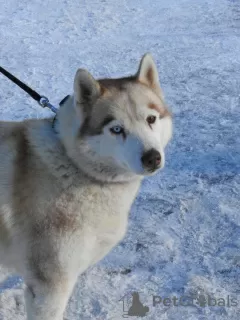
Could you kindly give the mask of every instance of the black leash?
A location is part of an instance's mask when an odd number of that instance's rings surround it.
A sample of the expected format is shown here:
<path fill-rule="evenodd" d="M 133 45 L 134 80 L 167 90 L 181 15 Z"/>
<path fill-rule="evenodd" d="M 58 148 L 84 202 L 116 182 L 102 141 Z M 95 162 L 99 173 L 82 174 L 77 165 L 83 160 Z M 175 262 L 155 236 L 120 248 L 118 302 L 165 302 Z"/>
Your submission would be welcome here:
<path fill-rule="evenodd" d="M 0 66 L 0 72 L 17 85 L 27 93 L 35 100 L 38 102 L 41 107 L 45 108 L 45 107 L 49 108 L 52 112 L 57 113 L 57 108 L 55 107 L 51 104 L 50 103 L 48 98 L 44 96 L 42 96 L 38 93 L 32 89 L 13 75 L 9 72 Z"/>

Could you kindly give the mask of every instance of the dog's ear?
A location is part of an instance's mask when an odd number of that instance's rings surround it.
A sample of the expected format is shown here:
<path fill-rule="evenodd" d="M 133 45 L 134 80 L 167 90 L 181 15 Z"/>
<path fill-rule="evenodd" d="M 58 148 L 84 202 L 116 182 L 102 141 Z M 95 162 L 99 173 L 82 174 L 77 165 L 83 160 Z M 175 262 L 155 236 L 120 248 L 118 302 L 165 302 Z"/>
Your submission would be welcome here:
<path fill-rule="evenodd" d="M 142 58 L 140 62 L 139 68 L 136 77 L 137 75 L 137 80 L 143 83 L 148 86 L 160 96 L 163 97 L 162 91 L 160 85 L 157 67 L 151 55 L 152 54 L 146 53 Z"/>
<path fill-rule="evenodd" d="M 78 69 L 75 76 L 74 83 L 74 94 L 75 100 L 77 104 L 88 103 L 86 102 L 92 103 L 98 99 L 101 94 L 101 87 L 99 83 L 87 70 L 83 69 Z"/>

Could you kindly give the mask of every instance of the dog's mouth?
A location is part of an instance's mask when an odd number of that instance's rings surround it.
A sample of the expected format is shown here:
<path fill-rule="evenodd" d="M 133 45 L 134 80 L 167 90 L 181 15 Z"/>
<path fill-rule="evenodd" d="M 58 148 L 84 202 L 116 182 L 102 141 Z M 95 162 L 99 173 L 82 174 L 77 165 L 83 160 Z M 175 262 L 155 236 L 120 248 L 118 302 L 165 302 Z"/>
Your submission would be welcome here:
<path fill-rule="evenodd" d="M 163 166 L 162 165 L 161 163 L 154 166 L 150 168 L 146 168 L 146 167 L 140 165 L 140 167 L 136 170 L 135 170 L 126 162 L 122 162 L 121 164 L 122 166 L 126 171 L 134 173 L 138 175 L 149 176 L 156 174 L 159 170 L 161 170 Z"/>
<path fill-rule="evenodd" d="M 155 174 L 161 169 L 162 169 L 161 165 L 157 166 L 156 168 L 148 169 L 144 169 L 144 175 L 149 176 L 151 176 Z"/>
<path fill-rule="evenodd" d="M 161 165 L 159 165 L 154 168 L 149 170 L 150 173 L 154 173 L 158 171 L 161 167 Z"/>

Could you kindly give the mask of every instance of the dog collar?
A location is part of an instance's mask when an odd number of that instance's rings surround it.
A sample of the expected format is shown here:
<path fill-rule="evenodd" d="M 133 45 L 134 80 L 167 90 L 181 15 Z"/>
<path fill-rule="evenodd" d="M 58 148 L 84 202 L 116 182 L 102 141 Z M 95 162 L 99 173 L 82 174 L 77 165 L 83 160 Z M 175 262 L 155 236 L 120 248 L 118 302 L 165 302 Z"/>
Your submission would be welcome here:
<path fill-rule="evenodd" d="M 70 96 L 71 95 L 68 95 L 66 96 L 61 100 L 59 104 L 60 108 L 61 108 L 63 104 L 67 101 Z M 57 133 L 56 127 L 57 115 L 57 113 L 56 113 L 53 119 L 52 126 L 53 130 L 54 128 Z"/>
<path fill-rule="evenodd" d="M 71 95 L 68 95 L 66 96 L 60 101 L 59 106 L 61 107 L 66 101 L 70 96 Z"/>

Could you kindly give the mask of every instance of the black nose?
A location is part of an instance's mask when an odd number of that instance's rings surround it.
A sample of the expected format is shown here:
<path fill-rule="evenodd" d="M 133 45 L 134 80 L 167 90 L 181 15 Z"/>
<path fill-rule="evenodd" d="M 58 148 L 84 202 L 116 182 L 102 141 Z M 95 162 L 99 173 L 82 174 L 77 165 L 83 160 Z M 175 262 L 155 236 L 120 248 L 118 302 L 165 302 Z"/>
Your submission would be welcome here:
<path fill-rule="evenodd" d="M 150 150 L 144 153 L 141 159 L 142 161 L 143 166 L 147 169 L 152 170 L 150 171 L 157 169 L 159 166 L 161 162 L 161 156 L 159 152 L 155 149 L 150 149 Z"/>

